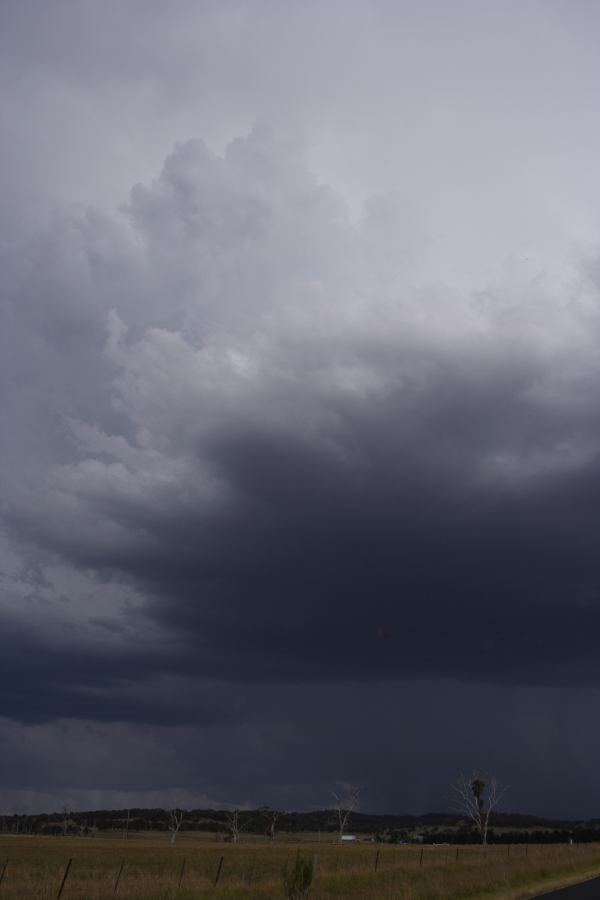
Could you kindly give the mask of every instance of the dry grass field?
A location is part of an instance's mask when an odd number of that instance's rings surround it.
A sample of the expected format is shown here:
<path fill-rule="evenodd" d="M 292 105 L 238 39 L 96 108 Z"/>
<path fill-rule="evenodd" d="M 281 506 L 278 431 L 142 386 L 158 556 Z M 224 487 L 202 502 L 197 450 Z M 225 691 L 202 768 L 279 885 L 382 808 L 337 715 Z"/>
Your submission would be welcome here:
<path fill-rule="evenodd" d="M 143 900 L 199 900 L 203 898 L 238 900 L 284 898 L 282 874 L 283 866 L 294 862 L 297 854 L 316 857 L 316 876 L 310 896 L 316 900 L 328 898 L 349 898 L 415 900 L 531 897 L 540 889 L 600 873 L 600 844 L 574 845 L 538 845 L 490 846 L 485 852 L 477 847 L 461 847 L 451 846 L 395 846 L 361 843 L 340 847 L 332 843 L 306 841 L 301 844 L 250 842 L 233 845 L 185 837 L 172 847 L 165 838 L 104 839 L 0 836 L 0 900 L 53 900 L 57 898 L 68 861 L 73 860 L 62 893 L 62 900 L 105 900 L 115 897 Z"/>

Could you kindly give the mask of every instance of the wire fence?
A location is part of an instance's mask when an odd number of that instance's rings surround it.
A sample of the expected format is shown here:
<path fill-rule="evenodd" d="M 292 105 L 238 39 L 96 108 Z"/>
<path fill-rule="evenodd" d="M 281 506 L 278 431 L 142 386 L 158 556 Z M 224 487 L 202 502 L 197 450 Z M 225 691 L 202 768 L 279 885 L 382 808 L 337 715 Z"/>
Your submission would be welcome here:
<path fill-rule="evenodd" d="M 60 838 L 38 839 L 28 853 L 15 852 L 0 858 L 0 899 L 27 898 L 31 900 L 88 900 L 135 897 L 217 896 L 225 888 L 237 890 L 236 896 L 248 895 L 282 897 L 282 874 L 285 866 L 292 866 L 299 857 L 313 859 L 316 884 L 361 879 L 368 885 L 386 877 L 424 878 L 428 873 L 451 879 L 453 871 L 467 878 L 504 877 L 548 866 L 577 868 L 593 862 L 600 866 L 600 844 L 573 845 L 539 844 L 490 845 L 485 848 L 469 845 L 425 845 L 419 846 L 357 845 L 350 846 L 306 844 L 290 845 L 240 845 L 219 849 L 204 847 L 151 845 L 125 851 L 116 841 L 97 841 L 94 848 L 65 857 Z M 70 841 L 72 851 L 77 841 Z"/>

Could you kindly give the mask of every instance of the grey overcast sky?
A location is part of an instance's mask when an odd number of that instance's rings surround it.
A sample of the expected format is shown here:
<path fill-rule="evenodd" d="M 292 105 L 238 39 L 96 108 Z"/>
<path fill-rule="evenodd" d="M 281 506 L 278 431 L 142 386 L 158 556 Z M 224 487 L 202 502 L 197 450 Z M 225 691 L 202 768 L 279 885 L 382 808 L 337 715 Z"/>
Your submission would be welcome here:
<path fill-rule="evenodd" d="M 0 206 L 1 358 L 0 806 L 4 812 L 134 805 L 268 804 L 288 808 L 324 807 L 337 780 L 364 784 L 363 809 L 417 813 L 448 808 L 449 785 L 461 770 L 488 769 L 511 787 L 503 808 L 559 816 L 599 816 L 600 680 L 600 5 L 576 0 L 309 0 L 305 1 L 3 0 L 0 6 Z"/>

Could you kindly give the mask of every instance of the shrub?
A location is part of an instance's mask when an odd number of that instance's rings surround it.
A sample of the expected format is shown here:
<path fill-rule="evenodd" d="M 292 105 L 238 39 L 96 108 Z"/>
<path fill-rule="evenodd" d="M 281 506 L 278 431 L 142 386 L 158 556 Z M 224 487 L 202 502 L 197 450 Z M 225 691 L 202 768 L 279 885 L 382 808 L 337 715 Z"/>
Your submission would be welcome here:
<path fill-rule="evenodd" d="M 292 869 L 288 870 L 287 864 L 283 871 L 284 891 L 286 900 L 301 900 L 307 896 L 313 881 L 314 869 L 314 859 L 303 859 L 298 856 Z"/>

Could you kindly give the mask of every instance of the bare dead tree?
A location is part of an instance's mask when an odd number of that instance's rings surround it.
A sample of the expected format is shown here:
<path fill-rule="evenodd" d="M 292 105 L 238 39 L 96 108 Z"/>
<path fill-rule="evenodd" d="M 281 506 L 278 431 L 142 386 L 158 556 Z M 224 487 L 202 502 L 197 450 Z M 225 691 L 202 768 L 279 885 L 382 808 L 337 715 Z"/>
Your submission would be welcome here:
<path fill-rule="evenodd" d="M 168 828 L 171 833 L 171 842 L 173 845 L 176 841 L 177 835 L 181 827 L 183 821 L 184 811 L 176 808 L 174 808 L 169 811 L 169 819 Z"/>
<path fill-rule="evenodd" d="M 68 806 L 65 804 L 62 808 L 62 818 L 61 825 L 63 836 L 67 836 L 68 831 L 70 824 L 71 818 L 71 814 Z"/>
<path fill-rule="evenodd" d="M 226 811 L 226 818 L 227 826 L 230 832 L 232 840 L 235 844 L 238 842 L 239 837 L 242 826 L 240 822 L 240 810 L 236 808 L 230 811 Z"/>
<path fill-rule="evenodd" d="M 452 785 L 454 806 L 457 811 L 467 816 L 473 823 L 480 837 L 483 847 L 487 844 L 488 827 L 491 813 L 497 807 L 508 787 L 499 784 L 496 778 L 492 775 L 473 773 L 467 778 L 461 773 L 456 783 Z"/>
<path fill-rule="evenodd" d="M 129 829 L 131 818 L 131 811 L 129 808 L 127 811 L 127 816 L 125 824 L 123 836 L 125 840 L 128 840 L 129 833 Z"/>
<path fill-rule="evenodd" d="M 260 811 L 267 821 L 268 835 L 273 842 L 275 838 L 276 824 L 281 815 L 279 811 L 274 810 L 269 807 L 263 807 Z"/>
<path fill-rule="evenodd" d="M 352 813 L 357 809 L 360 795 L 362 789 L 356 785 L 344 782 L 339 782 L 341 790 L 331 792 L 334 799 L 333 808 L 335 810 L 339 832 L 339 840 L 342 840 L 349 820 Z"/>

